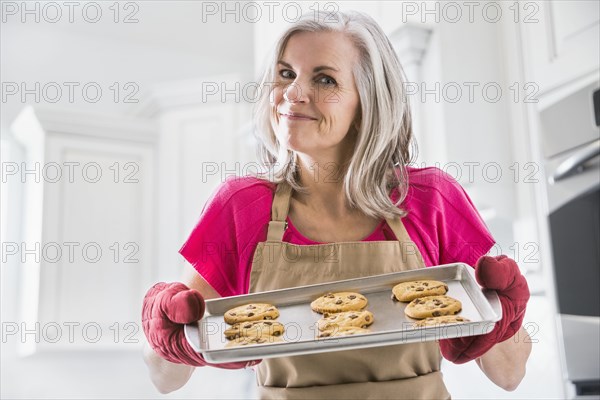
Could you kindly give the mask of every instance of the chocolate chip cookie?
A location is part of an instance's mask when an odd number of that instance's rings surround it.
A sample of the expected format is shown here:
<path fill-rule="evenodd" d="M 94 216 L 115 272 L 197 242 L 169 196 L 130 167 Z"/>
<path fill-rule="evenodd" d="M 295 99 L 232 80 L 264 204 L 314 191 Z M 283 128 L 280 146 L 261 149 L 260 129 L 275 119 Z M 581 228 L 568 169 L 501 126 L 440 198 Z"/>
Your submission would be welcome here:
<path fill-rule="evenodd" d="M 429 317 L 416 322 L 414 324 L 415 327 L 421 327 L 436 326 L 444 324 L 452 324 L 470 322 L 470 320 L 466 318 L 460 316 L 452 315 L 447 316 L 433 317 Z"/>
<path fill-rule="evenodd" d="M 284 331 L 284 325 L 276 321 L 269 321 L 262 320 L 258 321 L 249 321 L 235 324 L 231 327 L 225 330 L 224 334 L 227 339 L 233 339 L 240 337 L 258 338 L 264 336 L 280 336 Z"/>
<path fill-rule="evenodd" d="M 461 311 L 462 305 L 460 301 L 451 297 L 442 295 L 443 296 L 430 296 L 418 298 L 411 301 L 405 308 L 405 314 L 411 318 L 420 319 L 431 317 L 436 317 L 456 314 Z"/>
<path fill-rule="evenodd" d="M 409 302 L 417 298 L 436 295 L 444 295 L 448 291 L 448 287 L 444 282 L 432 280 L 421 280 L 419 281 L 403 282 L 395 286 L 392 290 L 395 299 L 402 302 Z"/>
<path fill-rule="evenodd" d="M 342 336 L 363 334 L 371 332 L 367 329 L 359 327 L 346 326 L 344 327 L 337 327 L 326 330 L 318 334 L 317 338 L 324 338 Z"/>
<path fill-rule="evenodd" d="M 370 311 L 364 310 L 362 311 L 351 311 L 329 314 L 325 314 L 317 323 L 318 328 L 321 332 L 327 330 L 333 327 L 360 327 L 365 328 L 373 323 L 374 317 Z"/>
<path fill-rule="evenodd" d="M 228 342 L 225 346 L 226 348 L 251 345 L 264 344 L 270 344 L 284 342 L 283 338 L 280 336 L 271 336 L 266 335 L 259 337 L 244 337 L 244 336 L 236 338 Z"/>
<path fill-rule="evenodd" d="M 353 292 L 339 292 L 337 293 L 328 293 L 318 298 L 311 303 L 311 309 L 316 312 L 321 313 L 334 313 L 348 311 L 359 311 L 366 307 L 368 302 L 366 297 L 361 294 Z"/>
<path fill-rule="evenodd" d="M 255 303 L 241 306 L 231 309 L 224 314 L 224 319 L 228 324 L 233 325 L 237 323 L 249 321 L 267 320 L 271 320 L 275 319 L 279 316 L 279 312 L 276 307 L 270 304 L 262 303 Z"/>

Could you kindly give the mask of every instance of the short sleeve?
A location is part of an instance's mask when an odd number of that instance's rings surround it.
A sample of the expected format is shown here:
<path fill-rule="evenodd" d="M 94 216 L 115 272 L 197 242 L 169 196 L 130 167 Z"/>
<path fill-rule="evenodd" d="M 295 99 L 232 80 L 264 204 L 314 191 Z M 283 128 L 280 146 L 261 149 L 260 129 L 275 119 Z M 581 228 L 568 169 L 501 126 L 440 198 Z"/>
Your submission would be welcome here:
<path fill-rule="evenodd" d="M 439 170 L 441 174 L 440 181 L 440 213 L 437 218 L 441 218 L 439 224 L 440 264 L 463 262 L 474 267 L 477 260 L 491 249 L 495 242 L 485 223 L 464 188 L 451 176 Z"/>
<path fill-rule="evenodd" d="M 273 188 L 262 180 L 248 177 L 229 177 L 217 187 L 204 206 L 198 222 L 181 248 L 179 252 L 214 289 L 224 297 L 247 293 L 252 256 L 256 243 L 266 237 L 266 225 L 269 221 L 273 192 Z"/>
<path fill-rule="evenodd" d="M 464 188 L 450 175 L 437 168 L 427 168 L 419 170 L 414 169 L 409 173 L 411 188 L 410 197 L 414 198 L 409 202 L 417 215 L 413 218 L 420 235 L 426 238 L 423 242 L 438 248 L 424 250 L 437 256 L 437 264 L 443 264 L 461 262 L 474 266 L 477 260 L 491 249 L 495 242 L 485 223 Z"/>
<path fill-rule="evenodd" d="M 237 273 L 236 268 L 239 264 L 238 253 L 235 239 L 236 235 L 230 198 L 228 194 L 228 186 L 227 181 L 216 188 L 205 205 L 198 222 L 179 252 L 218 293 L 223 296 L 230 295 L 237 292 L 236 286 Z"/>

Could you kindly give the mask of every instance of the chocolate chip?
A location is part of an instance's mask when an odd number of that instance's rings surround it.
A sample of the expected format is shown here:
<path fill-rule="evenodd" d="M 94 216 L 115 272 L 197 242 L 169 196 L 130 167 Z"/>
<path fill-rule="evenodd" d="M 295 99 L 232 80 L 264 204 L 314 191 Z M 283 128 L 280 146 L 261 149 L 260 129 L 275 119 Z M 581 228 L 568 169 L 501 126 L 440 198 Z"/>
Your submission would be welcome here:
<path fill-rule="evenodd" d="M 352 300 L 356 298 L 356 295 L 349 295 L 348 298 Z"/>
<path fill-rule="evenodd" d="M 232 312 L 229 314 L 232 316 L 236 316 L 236 313 Z"/>
<path fill-rule="evenodd" d="M 344 302 L 340 299 L 339 299 L 334 303 L 338 305 L 339 305 L 343 303 Z"/>
<path fill-rule="evenodd" d="M 251 317 L 255 315 L 253 312 L 251 312 L 246 315 L 249 317 Z"/>
<path fill-rule="evenodd" d="M 275 331 L 274 333 L 273 331 L 273 336 L 280 336 L 281 332 L 277 331 Z"/>
<path fill-rule="evenodd" d="M 349 318 L 351 319 L 355 319 L 359 317 L 356 315 L 350 315 Z"/>
<path fill-rule="evenodd" d="M 439 311 L 434 311 L 432 314 L 432 315 L 438 317 L 436 316 L 441 316 L 441 312 Z"/>
<path fill-rule="evenodd" d="M 423 286 L 428 286 L 428 283 L 427 282 L 423 282 Z"/>
<path fill-rule="evenodd" d="M 325 295 L 325 297 L 330 298 L 334 298 L 335 296 L 331 293 L 327 293 L 329 294 Z"/>
<path fill-rule="evenodd" d="M 267 322 L 269 321 L 263 323 L 266 325 L 271 326 L 272 324 L 272 322 Z"/>
<path fill-rule="evenodd" d="M 365 319 L 365 321 L 369 322 L 370 321 L 370 317 L 368 316 L 366 316 Z"/>
<path fill-rule="evenodd" d="M 325 313 L 323 314 L 324 318 L 328 318 L 329 316 L 329 314 L 327 313 Z"/>
<path fill-rule="evenodd" d="M 332 334 L 328 332 L 324 332 L 319 335 L 321 337 L 328 337 Z"/>
<path fill-rule="evenodd" d="M 448 304 L 444 304 L 440 305 L 441 308 L 445 308 L 448 307 Z"/>
<path fill-rule="evenodd" d="M 252 327 L 252 324 L 247 324 L 243 326 L 245 327 L 243 328 L 246 328 L 247 329 Z"/>
<path fill-rule="evenodd" d="M 420 287 L 418 287 L 414 290 L 417 291 L 424 291 L 424 288 Z"/>

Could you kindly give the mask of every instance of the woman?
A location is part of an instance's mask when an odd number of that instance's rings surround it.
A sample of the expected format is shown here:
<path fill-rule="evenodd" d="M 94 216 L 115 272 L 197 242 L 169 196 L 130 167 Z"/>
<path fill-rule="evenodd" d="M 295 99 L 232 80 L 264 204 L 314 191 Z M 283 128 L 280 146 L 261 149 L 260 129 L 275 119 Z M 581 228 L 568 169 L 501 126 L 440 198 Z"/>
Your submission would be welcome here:
<path fill-rule="evenodd" d="M 150 345 L 145 354 L 155 386 L 164 394 L 185 385 L 195 367 L 208 364 L 186 344 L 182 324 L 198 320 L 203 315 L 204 299 L 366 276 L 461 261 L 476 267 L 476 278 L 481 285 L 499 291 L 504 316 L 487 335 L 367 349 L 215 365 L 222 368 L 240 368 L 256 364 L 260 396 L 266 398 L 449 398 L 440 373 L 441 354 L 456 364 L 474 360 L 492 381 L 507 390 L 514 390 L 523 377 L 531 346 L 521 325 L 530 291 L 515 262 L 504 256 L 495 258 L 483 256 L 495 243 L 467 195 L 453 179 L 435 168 L 409 169 L 411 137 L 410 109 L 405 96 L 402 68 L 385 34 L 371 18 L 360 13 L 337 13 L 337 22 L 323 14 L 309 14 L 286 31 L 279 40 L 262 81 L 263 92 L 255 114 L 262 155 L 270 170 L 262 176 L 229 179 L 220 186 L 204 208 L 200 221 L 180 252 L 195 267 L 183 283 L 159 283 L 149 290 L 144 301 L 143 324 Z M 518 333 L 520 340 L 508 340 Z"/>

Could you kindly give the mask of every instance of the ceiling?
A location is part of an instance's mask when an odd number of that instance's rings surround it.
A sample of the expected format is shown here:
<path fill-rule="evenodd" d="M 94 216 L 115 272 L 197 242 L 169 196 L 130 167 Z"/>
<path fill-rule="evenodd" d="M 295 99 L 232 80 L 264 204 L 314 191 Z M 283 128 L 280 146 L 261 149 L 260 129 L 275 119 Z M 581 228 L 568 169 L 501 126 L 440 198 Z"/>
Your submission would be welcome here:
<path fill-rule="evenodd" d="M 229 13 L 223 22 L 220 15 L 206 13 L 207 4 L 221 4 L 186 1 L 143 1 L 127 2 L 102 1 L 87 3 L 75 2 L 76 6 L 70 9 L 62 2 L 13 3 L 19 8 L 3 15 L 7 22 L 1 24 L 0 69 L 3 81 L 26 82 L 29 88 L 35 83 L 76 81 L 81 82 L 100 81 L 108 94 L 111 81 L 136 81 L 141 93 L 162 82 L 178 81 L 222 73 L 251 73 L 254 66 L 254 26 L 242 18 L 238 21 Z M 94 104 L 77 101 L 67 107 L 110 112 L 127 113 L 128 109 L 122 104 L 107 101 Z M 17 96 L 13 96 L 0 107 L 4 127 L 24 106 Z M 97 14 L 95 5 L 99 5 L 101 14 Z M 22 6 L 33 12 L 24 13 Z M 124 22 L 128 15 L 132 22 Z M 117 15 L 115 5 L 119 6 Z"/>
<path fill-rule="evenodd" d="M 24 13 L 22 3 L 13 15 L 5 14 L 6 21 L 5 26 L 18 25 L 27 25 L 38 29 L 63 30 L 75 35 L 99 36 L 103 38 L 129 42 L 141 45 L 162 46 L 171 50 L 190 51 L 198 50 L 210 52 L 229 52 L 228 47 L 237 45 L 241 42 L 250 42 L 252 38 L 253 25 L 245 20 L 241 9 L 237 16 L 239 20 L 235 21 L 236 15 L 224 13 L 222 21 L 220 10 L 213 14 L 209 8 L 214 2 L 172 1 L 137 1 L 133 2 L 118 2 L 119 8 L 116 2 L 101 2 L 79 3 L 71 9 L 60 2 L 50 2 L 58 6 L 49 6 L 43 3 L 34 3 L 26 6 L 32 11 L 35 4 L 39 7 L 37 13 Z M 90 3 L 98 5 L 101 14 L 97 14 L 98 7 Z M 40 22 L 34 21 L 37 16 Z"/>

